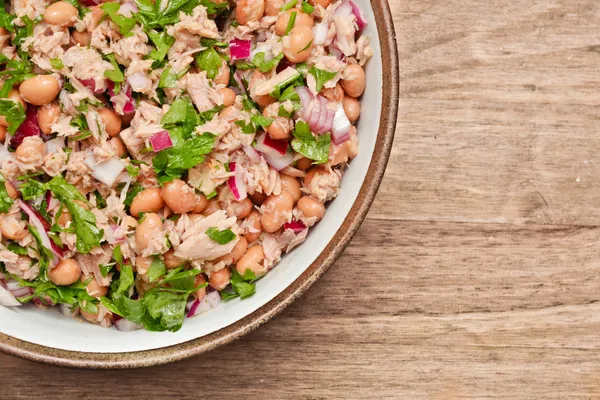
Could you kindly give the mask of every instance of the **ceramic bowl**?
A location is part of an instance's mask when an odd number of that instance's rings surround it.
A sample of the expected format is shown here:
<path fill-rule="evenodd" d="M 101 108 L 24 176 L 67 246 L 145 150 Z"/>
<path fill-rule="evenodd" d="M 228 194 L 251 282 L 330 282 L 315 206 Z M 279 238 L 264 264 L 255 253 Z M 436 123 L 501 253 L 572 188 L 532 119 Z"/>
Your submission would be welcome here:
<path fill-rule="evenodd" d="M 360 6 L 368 20 L 366 33 L 371 35 L 374 55 L 366 66 L 367 88 L 362 99 L 362 111 L 358 126 L 360 152 L 343 175 L 340 195 L 329 205 L 324 219 L 311 230 L 306 241 L 283 258 L 273 270 L 257 283 L 256 295 L 242 301 L 237 299 L 186 321 L 178 332 L 157 333 L 144 331 L 124 332 L 104 328 L 60 315 L 57 310 L 43 311 L 32 307 L 0 308 L 0 351 L 37 361 L 66 366 L 98 368 L 122 368 L 148 366 L 170 362 L 196 355 L 238 338 L 264 323 L 297 298 L 319 278 L 343 251 L 362 222 L 373 200 L 384 173 L 394 136 L 398 97 L 398 59 L 391 14 L 386 0 L 353 0 Z"/>

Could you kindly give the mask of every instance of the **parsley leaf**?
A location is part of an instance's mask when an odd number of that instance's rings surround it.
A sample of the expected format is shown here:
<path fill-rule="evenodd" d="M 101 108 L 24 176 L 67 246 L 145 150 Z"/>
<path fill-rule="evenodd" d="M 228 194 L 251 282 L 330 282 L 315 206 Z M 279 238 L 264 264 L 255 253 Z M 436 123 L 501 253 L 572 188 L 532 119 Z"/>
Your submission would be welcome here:
<path fill-rule="evenodd" d="M 255 293 L 255 284 L 252 282 L 257 278 L 251 270 L 246 270 L 243 276 L 239 274 L 235 268 L 233 268 L 230 282 L 231 282 L 232 291 L 222 291 L 221 294 L 222 298 L 227 301 L 239 297 L 242 299 L 249 297 Z"/>
<path fill-rule="evenodd" d="M 107 70 L 104 72 L 104 76 L 112 81 L 116 83 L 120 83 L 124 82 L 124 75 L 120 68 L 120 67 L 115 58 L 114 54 L 109 54 L 105 57 L 107 57 L 113 67 L 113 70 Z M 118 4 L 116 3 L 104 3 L 104 5 L 113 4 Z"/>
<path fill-rule="evenodd" d="M 166 267 L 164 262 L 158 258 L 154 258 L 154 259 L 148 269 L 147 275 L 148 275 L 149 282 L 153 282 L 155 281 L 162 276 L 166 274 Z"/>
<path fill-rule="evenodd" d="M 131 29 L 135 26 L 137 22 L 135 18 L 131 17 L 126 17 L 118 13 L 120 7 L 119 3 L 112 2 L 108 2 L 101 5 L 100 7 L 119 28 L 119 32 L 123 35 L 127 37 L 132 36 Z"/>
<path fill-rule="evenodd" d="M 34 179 L 29 179 L 22 183 L 19 189 L 21 193 L 24 200 L 29 200 L 43 195 L 46 191 L 44 184 Z"/>
<path fill-rule="evenodd" d="M 161 62 L 167 55 L 168 51 L 175 41 L 176 40 L 165 31 L 159 33 L 155 30 L 148 30 L 147 34 L 150 39 L 156 47 L 156 49 L 154 49 L 148 54 L 148 58 L 156 61 Z"/>
<path fill-rule="evenodd" d="M 163 330 L 176 331 L 180 329 L 183 323 L 185 315 L 185 310 L 188 294 L 186 293 L 183 294 L 157 290 L 150 290 L 144 295 L 143 302 L 147 309 L 147 313 L 143 320 L 145 328 L 150 331 Z"/>
<path fill-rule="evenodd" d="M 313 6 L 309 3 L 305 1 L 303 1 L 301 5 L 301 7 L 302 11 L 308 14 L 312 14 L 314 11 L 314 6 Z"/>
<path fill-rule="evenodd" d="M 64 65 L 62 61 L 58 58 L 53 58 L 49 60 L 52 67 L 53 68 L 57 70 L 64 68 Z"/>
<path fill-rule="evenodd" d="M 174 88 L 177 86 L 178 76 L 177 74 L 171 72 L 171 67 L 167 67 L 169 68 L 164 69 L 162 73 L 161 74 L 158 86 L 160 88 Z"/>
<path fill-rule="evenodd" d="M 12 252 L 19 255 L 26 255 L 28 252 L 27 248 L 21 246 L 13 242 L 9 242 L 7 245 L 7 249 Z"/>
<path fill-rule="evenodd" d="M 6 75 L 7 79 L 4 82 L 0 91 L 0 97 L 7 98 L 10 91 L 16 83 L 22 82 L 26 79 L 35 76 L 31 73 L 32 67 L 32 63 L 28 60 L 23 61 L 16 59 L 11 59 L 4 55 L 0 54 L 0 63 L 5 65 L 4 71 L 0 71 L 0 75 Z"/>
<path fill-rule="evenodd" d="M 324 70 L 319 69 L 313 66 L 307 71 L 316 78 L 316 92 L 320 92 L 323 87 L 324 83 L 334 78 L 337 74 L 337 72 L 332 72 Z"/>
<path fill-rule="evenodd" d="M 118 279 L 114 279 L 111 283 L 111 293 L 114 298 L 126 293 L 130 290 L 134 283 L 134 277 L 132 267 L 124 264 L 120 266 L 120 270 Z"/>
<path fill-rule="evenodd" d="M 204 161 L 204 155 L 210 153 L 214 145 L 215 135 L 207 132 L 203 134 L 195 136 L 179 145 L 161 151 L 153 158 L 153 165 L 154 169 L 158 175 L 159 182 L 164 183 L 180 177 L 186 171 Z"/>
<path fill-rule="evenodd" d="M 265 56 L 265 52 L 258 52 L 254 57 L 252 63 L 257 68 L 262 72 L 265 73 L 269 71 L 278 65 L 283 58 L 285 54 L 281 53 L 272 59 L 268 61 L 264 60 Z"/>
<path fill-rule="evenodd" d="M 10 14 L 6 11 L 6 4 L 5 0 L 0 0 L 0 27 L 4 28 L 11 32 L 14 32 L 13 19 L 14 21 L 15 16 Z"/>
<path fill-rule="evenodd" d="M 202 70 L 207 72 L 207 77 L 210 79 L 214 79 L 217 75 L 223 63 L 222 59 L 218 52 L 212 47 L 207 48 L 209 49 L 204 50 L 196 55 L 196 63 L 198 67 Z"/>
<path fill-rule="evenodd" d="M 330 143 L 331 141 L 330 134 L 319 135 L 315 137 L 310 131 L 309 126 L 304 122 L 300 121 L 296 123 L 296 128 L 293 132 L 295 139 L 292 140 L 291 145 L 294 150 L 299 153 L 310 159 L 315 160 L 315 164 L 319 164 L 326 163 L 328 160 L 330 149 Z"/>
<path fill-rule="evenodd" d="M 0 213 L 4 213 L 8 212 L 9 208 L 12 206 L 13 202 L 12 198 L 9 195 L 5 185 L 5 179 L 1 172 L 0 174 Z"/>
<path fill-rule="evenodd" d="M 227 229 L 219 231 L 216 227 L 209 227 L 204 233 L 209 236 L 212 240 L 222 245 L 226 244 L 230 242 L 236 238 L 236 235 L 230 230 L 232 229 Z"/>
<path fill-rule="evenodd" d="M 259 125 L 264 128 L 265 128 L 269 126 L 273 123 L 274 119 L 275 118 L 266 117 L 260 114 L 254 114 L 256 115 L 252 115 L 251 120 L 253 122 L 258 125 Z"/>
<path fill-rule="evenodd" d="M 5 116 L 8 123 L 7 129 L 9 133 L 14 134 L 18 127 L 22 124 L 26 117 L 25 109 L 20 103 L 7 99 L 0 99 L 0 115 Z"/>

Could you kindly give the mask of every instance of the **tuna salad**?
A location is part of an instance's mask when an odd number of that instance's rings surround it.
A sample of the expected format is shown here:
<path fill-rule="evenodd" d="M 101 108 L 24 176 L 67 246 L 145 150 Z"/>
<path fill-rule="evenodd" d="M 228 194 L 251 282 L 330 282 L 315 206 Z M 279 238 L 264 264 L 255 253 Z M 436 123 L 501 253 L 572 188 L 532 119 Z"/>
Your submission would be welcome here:
<path fill-rule="evenodd" d="M 129 0 L 118 2 L 95 0 L 13 0 L 5 4 L 0 9 L 0 305 L 10 307 L 30 303 L 42 309 L 58 308 L 63 315 L 122 330 L 177 331 L 186 320 L 230 300 L 254 295 L 257 280 L 269 272 L 285 254 L 304 241 L 310 229 L 324 217 L 326 205 L 338 195 L 343 173 L 358 152 L 356 124 L 366 83 L 364 65 L 372 55 L 369 36 L 361 34 L 367 22 L 359 7 L 352 0 Z"/>

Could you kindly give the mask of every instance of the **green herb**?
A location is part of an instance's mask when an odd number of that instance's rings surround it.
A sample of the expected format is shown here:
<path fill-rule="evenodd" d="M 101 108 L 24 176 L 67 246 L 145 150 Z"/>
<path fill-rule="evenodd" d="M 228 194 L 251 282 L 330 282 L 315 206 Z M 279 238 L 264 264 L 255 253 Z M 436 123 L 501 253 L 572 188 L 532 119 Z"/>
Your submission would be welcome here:
<path fill-rule="evenodd" d="M 285 54 L 281 53 L 272 59 L 268 61 L 264 61 L 265 56 L 265 52 L 259 52 L 254 56 L 253 61 L 253 65 L 257 68 L 262 72 L 265 73 L 276 67 L 283 58 Z"/>
<path fill-rule="evenodd" d="M 256 132 L 256 128 L 254 124 L 251 121 L 247 123 L 243 120 L 239 120 L 234 122 L 236 125 L 241 127 L 241 132 L 245 134 L 252 134 Z"/>
<path fill-rule="evenodd" d="M 53 68 L 57 70 L 64 68 L 64 65 L 62 61 L 58 58 L 53 58 L 49 60 L 52 67 Z"/>
<path fill-rule="evenodd" d="M 313 6 L 309 3 L 305 1 L 303 1 L 301 5 L 301 7 L 302 11 L 308 14 L 312 14 L 314 11 L 314 6 Z"/>
<path fill-rule="evenodd" d="M 155 257 L 147 271 L 149 282 L 153 282 L 155 281 L 162 276 L 166 274 L 166 268 L 165 263 L 161 260 L 159 258 Z"/>
<path fill-rule="evenodd" d="M 300 121 L 296 123 L 296 128 L 293 132 L 295 139 L 291 141 L 292 149 L 310 159 L 315 160 L 315 164 L 319 164 L 326 163 L 328 160 L 330 149 L 330 143 L 331 141 L 330 134 L 318 135 L 315 137 L 311 132 L 308 125 L 304 122 Z"/>
<path fill-rule="evenodd" d="M 89 9 L 81 6 L 77 0 L 63 0 L 75 7 L 78 11 L 81 18 L 88 12 L 90 11 Z"/>
<path fill-rule="evenodd" d="M 313 40 L 311 40 L 303 49 L 299 50 L 296 54 L 298 54 L 310 48 L 313 42 Z"/>
<path fill-rule="evenodd" d="M 155 62 L 160 62 L 164 60 L 168 52 L 168 51 L 175 41 L 176 40 L 165 31 L 161 32 L 157 32 L 156 30 L 148 30 L 147 32 L 148 36 L 153 43 L 157 47 L 148 54 L 148 58 L 157 61 Z"/>
<path fill-rule="evenodd" d="M 107 54 L 106 57 L 114 68 L 111 70 L 107 70 L 104 72 L 104 76 L 112 81 L 116 83 L 120 83 L 124 82 L 124 75 L 120 68 L 120 67 L 115 58 L 114 54 Z M 116 3 L 104 3 L 103 5 L 118 4 Z"/>
<path fill-rule="evenodd" d="M 111 283 L 111 293 L 113 297 L 117 297 L 124 294 L 129 292 L 134 283 L 134 277 L 132 267 L 128 265 L 124 264 L 120 266 L 120 270 L 118 278 L 113 280 Z"/>
<path fill-rule="evenodd" d="M 9 133 L 14 134 L 18 127 L 22 124 L 26 117 L 25 109 L 19 102 L 15 102 L 11 100 L 5 99 L 0 99 L 0 115 L 5 116 L 8 123 L 7 129 Z"/>
<path fill-rule="evenodd" d="M 139 182 L 135 182 L 129 189 L 125 201 L 124 199 L 124 203 L 128 209 L 130 207 L 133 200 L 137 194 L 143 190 L 143 188 Z"/>
<path fill-rule="evenodd" d="M 39 262 L 38 262 L 40 270 L 40 276 L 45 277 L 48 268 L 50 264 L 50 260 L 54 258 L 52 251 L 42 244 L 42 240 L 40 234 L 37 229 L 32 224 L 28 224 L 28 228 L 36 243 L 37 250 Z"/>
<path fill-rule="evenodd" d="M 291 13 L 284 35 L 286 37 L 293 28 L 294 27 L 297 14 L 295 11 Z"/>
<path fill-rule="evenodd" d="M 197 66 L 202 70 L 207 72 L 207 77 L 210 79 L 214 79 L 217 75 L 223 63 L 223 60 L 217 51 L 213 47 L 209 47 L 209 48 L 197 54 L 195 58 Z"/>
<path fill-rule="evenodd" d="M 323 87 L 324 83 L 334 78 L 337 74 L 337 72 L 332 72 L 324 70 L 319 69 L 313 66 L 307 72 L 315 77 L 316 83 L 316 92 L 320 92 Z"/>
<path fill-rule="evenodd" d="M 183 12 L 187 14 L 191 14 L 194 8 L 199 5 L 206 7 L 208 15 L 220 13 L 228 8 L 228 2 L 223 2 L 218 4 L 208 0 L 174 0 L 168 1 L 166 7 L 161 7 L 161 1 L 153 2 L 150 0 L 135 0 L 139 10 L 135 17 L 147 28 L 155 28 L 162 27 L 179 22 L 179 11 Z"/>
<path fill-rule="evenodd" d="M 127 165 L 126 168 L 127 171 L 129 176 L 130 176 L 133 178 L 137 178 L 138 174 L 139 176 L 140 168 L 133 165 Z"/>
<path fill-rule="evenodd" d="M 212 240 L 222 245 L 226 244 L 230 242 L 236 238 L 236 235 L 229 229 L 219 230 L 215 227 L 211 227 L 206 230 L 205 234 L 209 236 Z"/>
<path fill-rule="evenodd" d="M 100 7 L 118 27 L 121 34 L 127 37 L 132 35 L 131 29 L 135 26 L 137 22 L 135 18 L 131 17 L 126 17 L 118 13 L 120 8 L 120 4 L 115 2 L 109 2 L 101 5 Z"/>
<path fill-rule="evenodd" d="M 28 200 L 39 197 L 45 193 L 46 189 L 44 184 L 34 179 L 29 179 L 22 183 L 19 189 L 21 193 L 24 200 Z"/>
<path fill-rule="evenodd" d="M 28 60 L 29 56 L 28 52 L 22 49 L 22 44 L 25 39 L 33 35 L 34 24 L 35 25 L 41 21 L 43 17 L 41 15 L 34 19 L 36 20 L 32 20 L 26 15 L 20 18 L 25 27 L 23 28 L 19 27 L 14 38 L 13 38 L 12 42 L 18 49 L 18 53 L 19 57 L 23 60 Z"/>
<path fill-rule="evenodd" d="M 300 98 L 298 94 L 295 90 L 295 87 L 296 86 L 292 85 L 285 88 L 283 92 L 279 89 L 274 90 L 271 94 L 271 96 L 275 98 L 279 101 L 282 102 L 288 100 L 299 102 Z"/>
<path fill-rule="evenodd" d="M 0 76 L 5 76 L 7 77 L 2 86 L 0 93 L 0 97 L 6 98 L 14 85 L 27 79 L 34 76 L 32 73 L 32 63 L 26 59 L 25 60 L 11 59 L 4 55 L 0 54 L 0 64 L 4 64 L 4 70 L 0 71 Z"/>
<path fill-rule="evenodd" d="M 258 105 L 246 94 L 244 94 L 242 98 L 242 104 L 245 111 L 250 111 L 256 109 L 258 109 Z"/>
<path fill-rule="evenodd" d="M 207 47 L 211 46 L 216 47 L 225 48 L 229 47 L 229 43 L 216 40 L 216 39 L 205 38 L 203 37 L 200 42 L 203 47 Z"/>
<path fill-rule="evenodd" d="M 160 88 L 173 88 L 177 87 L 178 75 L 174 73 L 171 73 L 171 67 L 167 67 L 169 68 L 164 69 L 162 73 L 161 74 L 158 86 Z"/>
<path fill-rule="evenodd" d="M 100 265 L 99 267 L 101 274 L 103 277 L 107 277 L 110 272 L 114 266 L 114 264 L 108 264 L 106 265 Z"/>
<path fill-rule="evenodd" d="M 274 122 L 274 118 L 266 117 L 260 114 L 255 114 L 251 116 L 251 121 L 257 125 L 261 126 L 261 127 L 265 128 L 269 126 Z"/>
<path fill-rule="evenodd" d="M 28 252 L 27 248 L 21 246 L 13 242 L 9 242 L 7 246 L 7 249 L 12 252 L 19 255 L 26 255 Z"/>
<path fill-rule="evenodd" d="M 0 213 L 5 213 L 9 210 L 13 203 L 13 199 L 9 196 L 8 191 L 5 185 L 5 179 L 1 172 L 0 174 Z"/>
<path fill-rule="evenodd" d="M 291 0 L 291 1 L 287 3 L 283 6 L 281 7 L 280 12 L 284 12 L 291 9 L 296 6 L 298 0 Z"/>
<path fill-rule="evenodd" d="M 78 191 L 76 187 L 68 183 L 61 175 L 57 175 L 46 184 L 46 188 L 52 191 L 57 198 L 66 206 L 73 220 L 73 225 L 75 226 L 76 240 L 76 247 L 79 252 L 85 254 L 95 247 L 99 246 L 100 242 L 103 238 L 103 230 L 98 229 L 96 225 L 96 219 L 93 213 L 73 201 L 77 200 L 87 202 L 84 196 Z"/>
<path fill-rule="evenodd" d="M 252 282 L 256 280 L 255 274 L 252 271 L 248 269 L 245 271 L 243 276 L 239 274 L 236 269 L 232 269 L 231 284 L 232 291 L 222 291 L 221 294 L 222 298 L 227 301 L 235 298 L 239 297 L 243 299 L 249 297 L 255 293 L 255 284 Z"/>
<path fill-rule="evenodd" d="M 96 202 L 96 206 L 98 209 L 102 209 L 106 207 L 107 205 L 106 201 L 102 196 L 98 190 L 95 190 L 93 193 L 95 197 Z"/>
<path fill-rule="evenodd" d="M 0 27 L 2 27 L 6 29 L 11 32 L 14 32 L 13 19 L 14 21 L 15 16 L 11 14 L 6 11 L 6 4 L 5 0 L 0 0 Z"/>
<path fill-rule="evenodd" d="M 154 169 L 158 175 L 159 182 L 164 183 L 180 177 L 186 171 L 204 161 L 204 155 L 210 153 L 214 146 L 215 135 L 208 133 L 196 136 L 176 146 L 161 151 L 153 158 L 153 165 Z"/>
<path fill-rule="evenodd" d="M 288 110 L 284 104 L 280 105 L 278 112 L 278 116 L 287 118 L 291 118 L 294 112 L 301 108 L 301 104 L 297 101 L 290 102 L 291 104 L 291 109 L 289 112 Z"/>
<path fill-rule="evenodd" d="M 217 196 L 217 192 L 215 191 L 212 192 L 206 195 L 206 198 L 209 199 L 213 198 Z"/>

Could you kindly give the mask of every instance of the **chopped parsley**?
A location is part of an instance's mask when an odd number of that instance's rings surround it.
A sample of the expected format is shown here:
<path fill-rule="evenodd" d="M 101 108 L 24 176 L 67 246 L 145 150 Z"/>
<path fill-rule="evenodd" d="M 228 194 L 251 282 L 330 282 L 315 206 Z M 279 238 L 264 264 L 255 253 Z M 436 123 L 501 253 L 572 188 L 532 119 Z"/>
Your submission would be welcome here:
<path fill-rule="evenodd" d="M 227 244 L 236 238 L 236 236 L 231 229 L 218 230 L 216 227 L 209 227 L 205 232 L 206 235 L 214 241 L 221 245 Z"/>
<path fill-rule="evenodd" d="M 100 7 L 109 18 L 118 26 L 119 32 L 123 35 L 127 37 L 132 35 L 131 31 L 137 22 L 135 18 L 131 17 L 126 17 L 118 13 L 120 8 L 120 4 L 115 2 L 110 2 L 106 3 L 103 3 Z"/>
<path fill-rule="evenodd" d="M 12 199 L 9 195 L 5 185 L 5 179 L 1 172 L 0 174 L 0 213 L 5 213 L 9 210 L 13 203 Z"/>
<path fill-rule="evenodd" d="M 300 121 L 296 123 L 296 128 L 293 132 L 294 138 L 291 143 L 293 149 L 306 157 L 315 161 L 315 164 L 322 164 L 327 162 L 329 156 L 331 139 L 329 134 L 320 135 L 314 136 L 311 132 L 308 125 L 304 122 Z"/>
<path fill-rule="evenodd" d="M 337 72 L 332 72 L 316 68 L 316 67 L 312 66 L 308 72 L 315 77 L 316 83 L 316 92 L 320 92 L 323 87 L 324 83 L 334 78 L 337 74 Z"/>
<path fill-rule="evenodd" d="M 210 79 L 214 79 L 218 74 L 219 70 L 223 64 L 223 60 L 219 54 L 214 47 L 210 47 L 196 55 L 196 63 L 198 67 L 202 70 L 207 72 L 207 77 Z"/>
<path fill-rule="evenodd" d="M 231 291 L 221 291 L 222 299 L 227 301 L 239 297 L 242 299 L 246 298 L 254 294 L 256 290 L 254 282 L 257 278 L 253 272 L 248 269 L 245 271 L 243 276 L 239 274 L 235 268 L 233 268 L 230 283 L 231 281 Z"/>
<path fill-rule="evenodd" d="M 0 99 L 0 115 L 5 116 L 8 124 L 7 131 L 12 134 L 14 134 L 20 125 L 24 122 L 26 118 L 26 114 L 25 109 L 19 102 L 15 102 L 11 100 L 7 99 Z"/>

